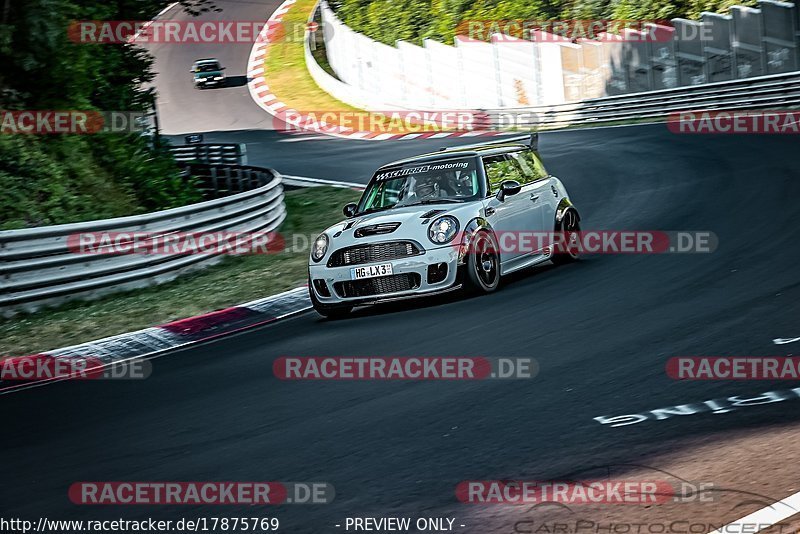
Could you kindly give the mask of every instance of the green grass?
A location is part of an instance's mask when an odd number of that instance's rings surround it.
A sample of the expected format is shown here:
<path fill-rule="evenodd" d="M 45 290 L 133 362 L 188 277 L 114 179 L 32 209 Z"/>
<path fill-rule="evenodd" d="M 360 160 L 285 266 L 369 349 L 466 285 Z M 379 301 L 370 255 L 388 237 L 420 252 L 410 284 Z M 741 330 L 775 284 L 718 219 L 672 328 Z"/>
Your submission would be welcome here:
<path fill-rule="evenodd" d="M 306 283 L 308 249 L 265 255 L 229 257 L 217 265 L 163 285 L 109 296 L 101 300 L 84 303 L 70 303 L 60 308 L 0 321 L 0 356 L 30 354 L 88 341 L 236 305 L 291 289 Z M 311 240 L 326 227 L 342 219 L 341 206 L 357 199 L 359 193 L 349 189 L 318 187 L 286 192 L 286 201 L 288 216 L 280 231 L 290 247 L 293 235 L 302 235 Z"/>
<path fill-rule="evenodd" d="M 317 85 L 306 68 L 303 39 L 286 38 L 269 44 L 265 61 L 265 79 L 272 93 L 289 107 L 301 111 L 353 111 L 357 109 L 332 97 Z M 285 28 L 304 27 L 316 4 L 316 0 L 298 0 L 286 14 L 282 22 Z"/>

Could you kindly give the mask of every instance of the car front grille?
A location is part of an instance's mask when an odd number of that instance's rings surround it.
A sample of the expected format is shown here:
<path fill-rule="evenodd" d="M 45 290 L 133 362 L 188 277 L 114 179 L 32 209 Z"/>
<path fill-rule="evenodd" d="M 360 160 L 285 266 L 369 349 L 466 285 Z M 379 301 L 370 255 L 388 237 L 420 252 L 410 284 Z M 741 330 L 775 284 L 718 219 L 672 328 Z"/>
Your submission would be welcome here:
<path fill-rule="evenodd" d="M 343 298 L 364 297 L 393 293 L 415 289 L 419 287 L 421 278 L 419 274 L 415 273 L 405 273 L 393 275 L 359 280 L 354 280 L 334 283 L 334 288 L 339 297 Z"/>
<path fill-rule="evenodd" d="M 408 241 L 397 241 L 354 246 L 335 251 L 331 256 L 327 264 L 328 267 L 336 267 L 356 265 L 368 263 L 388 261 L 401 258 L 419 255 L 424 252 L 415 243 Z"/>

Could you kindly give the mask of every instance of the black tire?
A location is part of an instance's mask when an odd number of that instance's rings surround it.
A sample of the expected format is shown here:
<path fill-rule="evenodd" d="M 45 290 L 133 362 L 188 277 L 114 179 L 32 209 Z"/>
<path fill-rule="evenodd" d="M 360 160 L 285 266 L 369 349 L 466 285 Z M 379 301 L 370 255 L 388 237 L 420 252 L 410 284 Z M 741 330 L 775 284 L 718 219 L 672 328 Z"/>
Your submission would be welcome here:
<path fill-rule="evenodd" d="M 553 255 L 551 259 L 554 264 L 561 265 L 574 262 L 578 260 L 580 255 L 580 251 L 577 245 L 578 234 L 580 231 L 580 218 L 577 212 L 573 209 L 568 209 L 565 213 L 561 221 L 556 224 L 556 231 L 565 234 L 566 247 L 559 243 L 554 246 Z"/>
<path fill-rule="evenodd" d="M 339 319 L 347 317 L 353 309 L 353 306 L 345 305 L 327 305 L 320 302 L 317 298 L 312 288 L 310 279 L 308 285 L 310 299 L 316 312 L 324 317 L 331 319 Z"/>
<path fill-rule="evenodd" d="M 500 267 L 499 248 L 493 235 L 485 231 L 479 231 L 473 240 L 467 253 L 466 269 L 467 273 L 466 280 L 468 288 L 477 293 L 490 293 L 496 290 L 500 282 Z"/>

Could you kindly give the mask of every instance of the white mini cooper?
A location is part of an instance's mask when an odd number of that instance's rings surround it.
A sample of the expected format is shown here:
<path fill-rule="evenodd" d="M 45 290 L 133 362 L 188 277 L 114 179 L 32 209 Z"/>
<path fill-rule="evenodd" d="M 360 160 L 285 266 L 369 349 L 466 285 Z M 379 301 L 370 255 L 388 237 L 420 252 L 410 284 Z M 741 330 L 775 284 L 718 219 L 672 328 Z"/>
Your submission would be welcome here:
<path fill-rule="evenodd" d="M 532 134 L 530 144 L 496 144 L 446 149 L 387 164 L 376 171 L 358 203 L 344 206 L 345 220 L 328 228 L 313 242 L 309 260 L 309 294 L 314 307 L 321 315 L 330 317 L 347 315 L 355 306 L 432 294 L 466 287 L 479 292 L 495 291 L 503 275 L 549 260 L 560 263 L 576 260 L 579 251 L 568 242 L 530 239 L 531 235 L 576 235 L 580 230 L 580 217 L 560 180 L 546 172 L 536 151 L 536 134 Z"/>

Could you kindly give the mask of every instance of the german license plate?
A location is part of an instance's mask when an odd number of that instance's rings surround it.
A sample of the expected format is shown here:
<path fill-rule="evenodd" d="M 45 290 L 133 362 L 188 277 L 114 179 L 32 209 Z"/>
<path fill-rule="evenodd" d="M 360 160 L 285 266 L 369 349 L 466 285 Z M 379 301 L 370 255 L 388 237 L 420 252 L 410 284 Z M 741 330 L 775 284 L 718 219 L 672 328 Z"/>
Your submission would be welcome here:
<path fill-rule="evenodd" d="M 351 268 L 351 279 L 355 280 L 360 279 L 391 275 L 393 274 L 391 262 L 390 263 L 382 264 L 367 266 Z"/>

